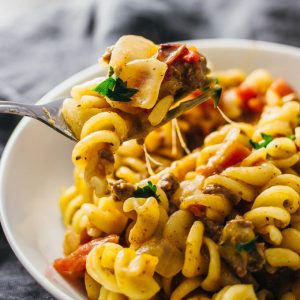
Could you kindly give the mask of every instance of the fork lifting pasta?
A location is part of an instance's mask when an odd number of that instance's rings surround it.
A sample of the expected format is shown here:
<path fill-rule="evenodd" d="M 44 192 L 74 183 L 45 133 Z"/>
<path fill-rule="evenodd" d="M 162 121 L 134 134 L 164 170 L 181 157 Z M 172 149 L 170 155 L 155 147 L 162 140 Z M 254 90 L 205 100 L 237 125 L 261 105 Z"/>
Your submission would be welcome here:
<path fill-rule="evenodd" d="M 86 183 L 80 168 L 75 168 L 75 184 L 63 193 L 60 201 L 64 222 L 67 228 L 65 239 L 65 257 L 54 261 L 54 267 L 62 274 L 84 280 L 88 298 L 93 300 L 112 299 L 230 300 L 241 299 L 300 299 L 300 153 L 300 104 L 295 90 L 282 79 L 274 79 L 267 70 L 256 70 L 248 75 L 239 70 L 228 70 L 214 73 L 223 87 L 223 93 L 220 108 L 232 121 L 228 124 L 221 120 L 218 112 L 206 102 L 178 117 L 178 124 L 185 142 L 193 151 L 187 155 L 172 138 L 174 126 L 170 123 L 152 132 L 146 139 L 146 146 L 150 155 L 163 164 L 153 168 L 153 175 L 149 174 L 141 145 L 133 141 L 125 142 L 116 153 L 116 164 L 111 170 L 111 189 L 107 195 L 95 195 L 93 184 Z M 110 101 L 95 95 L 89 84 L 74 90 L 81 107 L 89 107 L 80 117 L 115 112 L 127 125 L 128 103 L 113 103 L 115 110 L 111 110 Z M 114 49 L 110 49 L 104 59 L 115 63 Z M 108 110 L 97 107 L 100 98 Z M 167 90 L 172 88 L 168 86 L 160 91 L 165 98 Z M 113 69 L 122 70 L 123 66 L 116 62 Z M 130 61 L 128 53 L 117 52 Z M 116 125 L 114 133 L 122 135 Z"/>
<path fill-rule="evenodd" d="M 146 134 L 147 125 L 156 126 L 162 122 L 170 108 L 178 97 L 208 85 L 206 62 L 205 58 L 197 52 L 195 48 L 179 44 L 168 44 L 156 45 L 147 39 L 136 36 L 122 36 L 113 47 L 110 48 L 101 60 L 109 66 L 109 73 L 107 78 L 97 78 L 74 87 L 71 92 L 72 98 L 65 101 L 63 107 L 63 115 L 67 123 L 79 141 L 74 148 L 72 155 L 72 161 L 80 173 L 84 173 L 84 177 L 87 182 L 95 191 L 97 196 L 103 196 L 108 190 L 106 177 L 113 172 L 114 154 L 120 146 L 124 140 L 138 135 L 142 137 Z"/>

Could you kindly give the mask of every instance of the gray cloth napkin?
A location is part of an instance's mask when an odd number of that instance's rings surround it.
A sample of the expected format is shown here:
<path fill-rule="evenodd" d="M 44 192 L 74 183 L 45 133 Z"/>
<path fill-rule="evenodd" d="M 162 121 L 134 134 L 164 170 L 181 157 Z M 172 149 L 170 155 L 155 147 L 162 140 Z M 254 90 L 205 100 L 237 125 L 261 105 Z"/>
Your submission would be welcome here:
<path fill-rule="evenodd" d="M 250 0 L 205 0 L 168 0 L 105 0 L 101 1 L 91 0 L 67 0 L 63 1 L 43 1 L 43 6 L 20 18 L 11 26 L 0 31 L 0 99 L 28 102 L 35 102 L 50 89 L 69 76 L 95 62 L 106 46 L 113 44 L 122 34 L 139 34 L 158 42 L 162 42 L 196 38 L 245 38 L 271 41 L 300 46 L 300 2 L 296 0 Z M 17 260 L 0 229 L 0 299 L 55 299 L 37 284 Z M 19 118 L 11 116 L 0 116 L 0 153 Z"/>

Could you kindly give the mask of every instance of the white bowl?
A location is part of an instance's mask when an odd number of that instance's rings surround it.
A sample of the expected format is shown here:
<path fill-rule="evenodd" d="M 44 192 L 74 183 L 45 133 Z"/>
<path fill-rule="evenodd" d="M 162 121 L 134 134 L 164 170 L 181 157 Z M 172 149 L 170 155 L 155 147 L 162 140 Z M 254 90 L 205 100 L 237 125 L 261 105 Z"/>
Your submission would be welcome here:
<path fill-rule="evenodd" d="M 72 183 L 72 176 L 71 151 L 74 144 L 50 129 L 34 120 L 24 119 L 19 124 L 7 144 L 2 157 L 0 172 L 0 214 L 3 228 L 10 245 L 21 262 L 33 277 L 47 290 L 58 299 L 86 299 L 84 292 L 67 281 L 52 269 L 52 263 L 55 258 L 62 256 L 63 227 L 58 206 L 58 198 L 62 187 L 67 186 Z M 300 89 L 300 50 L 292 47 L 269 43 L 240 40 L 219 40 L 196 40 L 187 42 L 199 47 L 200 51 L 208 57 L 215 69 L 240 68 L 248 72 L 258 68 L 265 68 L 271 71 L 274 76 L 283 77 L 296 88 Z M 44 96 L 40 102 L 44 103 L 57 97 L 67 95 L 74 84 L 92 78 L 104 72 L 95 65 L 81 72 L 62 83 Z"/>

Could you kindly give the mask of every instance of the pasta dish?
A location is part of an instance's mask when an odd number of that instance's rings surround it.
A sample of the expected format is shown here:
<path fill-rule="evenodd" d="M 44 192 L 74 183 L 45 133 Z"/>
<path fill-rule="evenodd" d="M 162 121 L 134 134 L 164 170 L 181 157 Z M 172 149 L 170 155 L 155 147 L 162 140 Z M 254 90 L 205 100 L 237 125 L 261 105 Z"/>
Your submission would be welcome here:
<path fill-rule="evenodd" d="M 188 300 L 283 299 L 300 299 L 300 152 L 300 103 L 296 91 L 283 79 L 274 77 L 267 70 L 258 69 L 249 74 L 237 69 L 209 72 L 204 58 L 195 47 L 179 44 L 156 45 L 142 37 L 124 36 L 104 54 L 100 62 L 108 64 L 108 76 L 92 80 L 73 87 L 70 98 L 64 103 L 63 112 L 65 119 L 79 140 L 71 154 L 74 165 L 74 184 L 63 191 L 59 201 L 65 227 L 64 250 L 65 257 L 55 260 L 54 268 L 66 277 L 83 280 L 89 300 L 155 299 Z M 166 114 L 179 98 L 188 98 L 203 92 L 213 81 L 215 77 L 223 90 L 219 106 L 210 100 L 184 113 L 176 119 L 164 124 Z M 140 136 L 148 123 L 156 128 Z"/>

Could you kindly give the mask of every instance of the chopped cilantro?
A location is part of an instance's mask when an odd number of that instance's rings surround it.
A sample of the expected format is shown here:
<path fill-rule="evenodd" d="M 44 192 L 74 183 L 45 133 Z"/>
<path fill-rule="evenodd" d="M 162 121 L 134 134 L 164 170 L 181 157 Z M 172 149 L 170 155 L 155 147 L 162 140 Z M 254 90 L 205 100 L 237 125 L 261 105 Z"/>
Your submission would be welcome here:
<path fill-rule="evenodd" d="M 261 135 L 263 139 L 263 140 L 257 143 L 250 139 L 249 142 L 251 146 L 255 149 L 259 149 L 267 146 L 273 139 L 274 138 L 270 135 L 263 133 L 261 133 Z"/>
<path fill-rule="evenodd" d="M 294 134 L 289 134 L 291 135 L 286 136 L 293 141 L 297 138 L 296 137 Z"/>
<path fill-rule="evenodd" d="M 134 193 L 134 197 L 146 198 L 150 197 L 154 197 L 158 200 L 160 200 L 158 195 L 156 194 L 157 190 L 157 186 L 155 185 L 150 181 L 148 181 L 146 186 L 142 187 L 138 187 Z"/>
<path fill-rule="evenodd" d="M 99 94 L 104 95 L 102 96 L 106 96 L 108 95 L 110 90 L 111 90 L 115 87 L 115 83 L 116 83 L 115 79 L 111 77 L 108 77 L 108 78 L 99 84 L 94 88 L 94 92 L 95 91 Z"/>
<path fill-rule="evenodd" d="M 130 101 L 132 96 L 138 92 L 138 89 L 132 88 L 128 88 L 127 86 L 127 82 L 125 82 L 114 73 L 114 69 L 110 66 L 109 74 L 108 78 L 96 86 L 93 90 L 97 92 L 97 93 L 110 99 L 111 100 L 115 101 L 128 102 Z"/>
<path fill-rule="evenodd" d="M 256 245 L 256 240 L 257 242 L 258 237 L 255 237 L 254 239 L 248 242 L 244 243 L 238 243 L 236 246 L 237 253 L 238 252 L 245 251 L 249 252 L 255 249 Z"/>
<path fill-rule="evenodd" d="M 114 70 L 112 66 L 110 66 L 109 71 L 109 77 L 113 76 L 114 72 Z"/>

